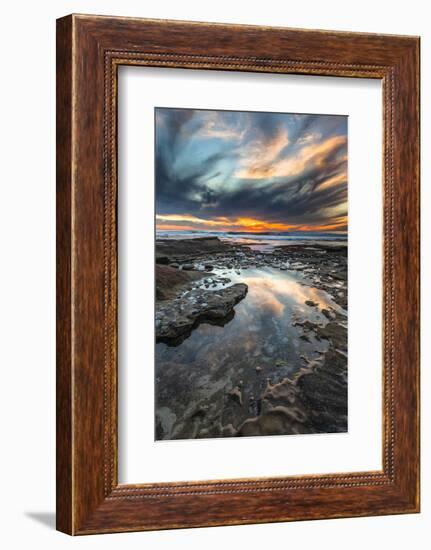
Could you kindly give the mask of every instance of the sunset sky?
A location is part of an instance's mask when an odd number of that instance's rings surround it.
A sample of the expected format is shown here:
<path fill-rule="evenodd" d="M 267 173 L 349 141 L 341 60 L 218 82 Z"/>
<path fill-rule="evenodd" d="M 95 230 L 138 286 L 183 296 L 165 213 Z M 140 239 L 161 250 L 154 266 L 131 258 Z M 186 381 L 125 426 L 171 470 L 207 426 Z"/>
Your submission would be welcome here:
<path fill-rule="evenodd" d="M 237 231 L 258 232 L 300 231 L 330 231 L 345 232 L 347 228 L 347 116 L 315 115 L 157 108 L 155 113 L 156 129 L 156 226 L 158 230 Z"/>

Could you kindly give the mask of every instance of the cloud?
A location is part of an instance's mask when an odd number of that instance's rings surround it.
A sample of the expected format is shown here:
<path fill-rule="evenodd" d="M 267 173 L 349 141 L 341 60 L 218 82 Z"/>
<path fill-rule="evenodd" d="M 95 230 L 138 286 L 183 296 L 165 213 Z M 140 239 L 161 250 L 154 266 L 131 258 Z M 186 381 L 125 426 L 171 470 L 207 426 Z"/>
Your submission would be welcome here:
<path fill-rule="evenodd" d="M 289 144 L 289 139 L 287 129 L 279 129 L 276 135 L 268 137 L 264 136 L 250 143 L 246 149 L 245 153 L 240 162 L 241 168 L 234 175 L 239 178 L 255 178 L 259 179 L 272 177 L 274 167 L 280 154 Z"/>
<path fill-rule="evenodd" d="M 156 209 L 159 226 L 184 226 L 203 229 L 247 227 L 245 220 L 249 220 L 250 230 L 285 230 L 296 227 L 346 227 L 347 219 L 339 220 L 339 212 L 347 212 L 347 117 L 324 115 L 307 115 L 171 109 L 156 109 L 156 143 L 155 160 L 156 182 Z"/>
<path fill-rule="evenodd" d="M 301 148 L 296 153 L 277 160 L 276 158 L 281 150 L 275 150 L 276 155 L 270 156 L 269 158 L 257 159 L 243 169 L 236 173 L 237 177 L 242 178 L 257 179 L 283 177 L 291 177 L 299 174 L 314 166 L 323 168 L 327 160 L 341 149 L 346 147 L 347 139 L 345 136 L 335 136 L 318 143 L 312 143 Z M 272 145 L 270 142 L 265 148 L 265 144 L 261 144 L 264 151 L 271 151 Z M 308 140 L 303 143 L 310 143 Z"/>
<path fill-rule="evenodd" d="M 240 141 L 242 140 L 246 132 L 245 128 L 241 127 L 237 124 L 229 124 L 229 123 L 224 116 L 220 116 L 219 112 L 215 111 L 207 111 L 203 117 L 203 122 L 202 126 L 197 134 L 199 137 L 211 139 L 218 139 Z"/>
<path fill-rule="evenodd" d="M 156 222 L 173 222 L 180 223 L 184 222 L 191 223 L 199 225 L 220 226 L 227 222 L 227 218 L 220 218 L 215 220 L 209 219 L 203 219 L 192 215 L 172 214 L 164 215 L 156 214 Z"/>

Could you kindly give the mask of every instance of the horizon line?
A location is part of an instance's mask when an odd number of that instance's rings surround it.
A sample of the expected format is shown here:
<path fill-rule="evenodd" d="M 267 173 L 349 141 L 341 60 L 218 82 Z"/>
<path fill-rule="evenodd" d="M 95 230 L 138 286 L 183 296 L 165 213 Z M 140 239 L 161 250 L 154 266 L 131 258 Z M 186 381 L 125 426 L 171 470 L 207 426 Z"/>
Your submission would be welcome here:
<path fill-rule="evenodd" d="M 156 227 L 156 231 L 163 232 L 171 232 L 198 233 L 237 233 L 239 234 L 244 233 L 257 234 L 278 235 L 282 234 L 303 233 L 329 233 L 334 234 L 347 235 L 349 231 L 325 230 L 301 230 L 271 231 L 252 231 L 242 230 L 238 231 L 228 230 L 215 230 L 193 229 L 165 229 Z"/>

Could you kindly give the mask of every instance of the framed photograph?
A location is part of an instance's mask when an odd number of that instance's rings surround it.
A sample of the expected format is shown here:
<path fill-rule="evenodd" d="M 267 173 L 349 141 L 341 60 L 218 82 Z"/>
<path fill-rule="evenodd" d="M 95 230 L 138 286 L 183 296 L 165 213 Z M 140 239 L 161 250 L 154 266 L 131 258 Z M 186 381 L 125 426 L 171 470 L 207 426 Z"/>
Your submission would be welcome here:
<path fill-rule="evenodd" d="M 57 528 L 70 535 L 419 512 L 419 37 L 75 15 L 57 20 Z"/>

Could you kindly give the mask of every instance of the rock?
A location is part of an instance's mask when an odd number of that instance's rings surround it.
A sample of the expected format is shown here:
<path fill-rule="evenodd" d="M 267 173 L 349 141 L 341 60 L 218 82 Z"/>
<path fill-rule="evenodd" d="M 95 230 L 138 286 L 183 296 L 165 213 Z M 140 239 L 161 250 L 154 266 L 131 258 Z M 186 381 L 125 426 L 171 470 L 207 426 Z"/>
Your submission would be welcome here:
<path fill-rule="evenodd" d="M 308 306 L 312 307 L 316 307 L 318 304 L 315 302 L 311 300 L 306 300 L 305 303 Z"/>
<path fill-rule="evenodd" d="M 232 389 L 229 393 L 229 396 L 240 405 L 242 406 L 243 402 L 242 399 L 242 393 L 241 389 L 237 386 L 236 387 Z"/>
<path fill-rule="evenodd" d="M 198 279 L 202 276 L 200 273 L 192 271 L 185 271 L 172 267 L 172 265 L 167 266 L 165 265 L 156 264 L 155 268 L 156 274 L 156 300 L 161 301 L 173 299 L 181 292 L 188 288 L 191 282 Z"/>
<path fill-rule="evenodd" d="M 188 300 L 179 297 L 175 299 L 158 303 L 157 318 L 161 321 L 156 330 L 156 341 L 165 343 L 172 346 L 178 345 L 191 334 L 192 330 L 202 323 L 208 323 L 223 326 L 234 317 L 234 306 L 246 296 L 248 289 L 246 284 L 240 283 L 215 291 L 208 291 L 204 289 L 195 289 L 191 291 Z"/>
<path fill-rule="evenodd" d="M 223 427 L 221 433 L 222 437 L 231 437 L 236 435 L 236 431 L 232 423 L 229 423 L 227 426 Z"/>
<path fill-rule="evenodd" d="M 280 382 L 272 385 L 267 378 L 267 385 L 260 397 L 260 413 L 253 418 L 246 419 L 239 427 L 237 433 L 238 436 L 268 435 L 310 433 L 311 427 L 307 413 L 304 407 L 295 383 L 287 377 Z"/>
<path fill-rule="evenodd" d="M 346 349 L 347 339 L 347 332 L 346 327 L 339 324 L 331 320 L 325 327 L 317 327 L 317 334 L 319 338 L 328 340 L 334 348 L 342 349 Z"/>
<path fill-rule="evenodd" d="M 168 256 L 156 255 L 156 264 L 168 265 L 169 264 L 169 260 Z"/>
<path fill-rule="evenodd" d="M 156 244 L 156 254 L 161 256 L 176 257 L 181 257 L 189 259 L 193 255 L 197 256 L 202 255 L 214 254 L 223 252 L 226 253 L 232 251 L 231 244 L 223 242 L 217 237 L 195 237 L 197 238 L 185 239 L 157 239 Z"/>
<path fill-rule="evenodd" d="M 320 326 L 320 324 L 316 323 L 314 323 L 306 319 L 304 320 L 295 320 L 292 324 L 293 327 L 299 326 L 303 328 L 305 332 L 314 331 L 316 331 Z"/>
<path fill-rule="evenodd" d="M 169 266 L 177 269 L 180 267 L 180 264 L 174 262 L 174 263 L 169 264 Z"/>
<path fill-rule="evenodd" d="M 262 367 L 260 366 L 256 366 L 255 369 L 257 373 L 261 372 L 262 371 Z"/>
<path fill-rule="evenodd" d="M 332 320 L 334 316 L 330 311 L 326 309 L 322 309 L 321 311 L 324 316 L 329 320 Z"/>
<path fill-rule="evenodd" d="M 313 431 L 317 433 L 347 432 L 347 389 L 346 366 L 346 358 L 330 349 L 324 357 L 323 363 L 298 379 L 297 385 L 304 404 L 310 412 L 309 417 L 313 427 Z"/>

